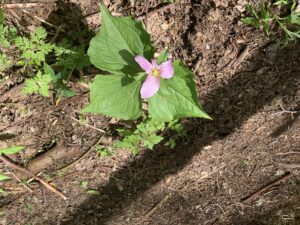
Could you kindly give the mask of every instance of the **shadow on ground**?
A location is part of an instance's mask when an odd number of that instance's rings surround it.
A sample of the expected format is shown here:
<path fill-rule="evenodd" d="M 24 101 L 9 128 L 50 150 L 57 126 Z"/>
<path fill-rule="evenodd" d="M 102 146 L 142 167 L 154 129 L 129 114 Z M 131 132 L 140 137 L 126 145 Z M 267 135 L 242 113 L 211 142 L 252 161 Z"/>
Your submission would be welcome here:
<path fill-rule="evenodd" d="M 189 143 L 184 143 L 180 145 L 172 151 L 165 149 L 161 146 L 154 151 L 145 151 L 122 169 L 116 171 L 110 179 L 107 185 L 99 187 L 100 196 L 94 196 L 88 199 L 74 212 L 69 217 L 64 219 L 63 225 L 88 224 L 105 224 L 115 216 L 121 215 L 122 211 L 142 194 L 167 176 L 178 172 L 188 164 L 194 155 L 198 153 L 202 147 L 210 144 L 214 141 L 224 138 L 242 125 L 247 119 L 273 100 L 273 98 L 287 96 L 294 97 L 297 93 L 297 84 L 296 80 L 300 78 L 300 72 L 298 68 L 300 61 L 299 45 L 293 45 L 280 50 L 269 60 L 263 60 L 267 57 L 262 50 L 252 57 L 254 68 L 267 67 L 269 72 L 264 73 L 250 72 L 243 72 L 236 74 L 225 84 L 202 97 L 205 101 L 203 106 L 214 119 L 214 121 L 210 121 L 197 119 L 191 119 L 187 127 L 190 132 L 190 138 Z M 116 181 L 119 179 L 127 182 L 123 191 L 119 191 Z"/>

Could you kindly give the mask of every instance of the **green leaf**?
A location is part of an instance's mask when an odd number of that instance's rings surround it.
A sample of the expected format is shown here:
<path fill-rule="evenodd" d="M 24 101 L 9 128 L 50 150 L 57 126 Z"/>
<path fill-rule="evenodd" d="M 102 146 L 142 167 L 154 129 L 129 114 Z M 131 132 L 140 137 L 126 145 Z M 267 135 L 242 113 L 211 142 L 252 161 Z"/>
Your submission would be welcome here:
<path fill-rule="evenodd" d="M 0 174 L 0 181 L 11 179 L 11 178 L 6 176 L 2 174 Z"/>
<path fill-rule="evenodd" d="M 59 94 L 60 92 L 61 96 L 66 97 L 72 97 L 76 95 L 76 93 L 68 87 L 64 85 L 61 85 L 60 89 L 59 90 Z"/>
<path fill-rule="evenodd" d="M 157 63 L 160 64 L 163 62 L 167 61 L 169 53 L 168 49 L 164 49 L 160 54 L 157 59 Z"/>
<path fill-rule="evenodd" d="M 23 87 L 22 92 L 27 95 L 35 93 L 37 93 L 43 96 L 48 97 L 49 95 L 49 85 L 51 84 L 52 78 L 50 74 L 42 74 L 41 71 L 38 71 L 35 77 L 31 79 L 26 79 Z"/>
<path fill-rule="evenodd" d="M 261 7 L 260 12 L 261 18 L 266 20 L 270 19 L 270 15 L 269 8 L 265 6 L 262 4 Z"/>
<path fill-rule="evenodd" d="M 90 103 L 87 107 L 83 109 L 83 112 L 89 112 L 102 114 L 115 117 L 119 119 L 128 120 L 134 120 L 141 116 L 141 101 L 139 93 L 141 84 L 141 82 L 128 77 L 129 76 L 117 75 L 97 75 L 94 81 L 90 86 Z"/>
<path fill-rule="evenodd" d="M 85 189 L 89 188 L 88 187 L 88 183 L 90 182 L 86 181 L 82 181 L 81 184 L 81 186 Z"/>
<path fill-rule="evenodd" d="M 165 146 L 167 146 L 171 148 L 172 149 L 174 149 L 176 146 L 176 141 L 173 139 L 169 139 L 165 144 Z"/>
<path fill-rule="evenodd" d="M 274 4 L 275 5 L 285 5 L 289 4 L 289 0 L 276 0 Z"/>
<path fill-rule="evenodd" d="M 144 30 L 140 21 L 135 21 L 129 17 L 117 17 L 111 16 L 108 10 L 102 5 L 101 6 L 102 24 L 100 32 L 91 40 L 88 52 L 92 64 L 101 69 L 107 71 L 114 73 L 120 73 L 120 71 L 125 74 L 134 74 L 141 70 L 137 63 L 135 62 L 134 57 L 137 55 L 142 55 L 149 59 L 153 58 L 154 52 L 155 50 L 151 44 L 150 37 L 148 33 Z"/>
<path fill-rule="evenodd" d="M 0 154 L 6 154 L 4 155 L 14 154 L 19 152 L 23 150 L 25 148 L 21 146 L 13 146 L 13 147 L 2 149 L 0 149 Z"/>
<path fill-rule="evenodd" d="M 119 133 L 118 134 L 124 137 L 131 135 L 132 135 L 132 132 L 129 130 L 121 129 L 117 129 L 115 130 Z"/>
<path fill-rule="evenodd" d="M 169 122 L 173 120 L 182 118 L 187 117 L 200 117 L 210 119 L 209 115 L 206 114 L 201 107 L 198 101 L 197 94 L 195 87 L 195 83 L 193 79 L 193 73 L 179 61 L 173 62 L 174 70 L 174 76 L 170 79 L 161 79 L 161 83 L 160 90 L 153 97 L 149 98 L 148 103 L 148 108 L 150 116 L 154 118 L 162 121 Z"/>
<path fill-rule="evenodd" d="M 86 193 L 88 194 L 95 195 L 100 195 L 100 192 L 96 190 L 90 189 L 92 190 L 88 190 Z"/>
<path fill-rule="evenodd" d="M 159 143 L 164 139 L 164 137 L 157 135 L 153 135 L 151 136 L 147 139 L 144 140 L 144 142 L 145 146 L 149 148 L 149 149 L 153 149 L 154 146 Z"/>
<path fill-rule="evenodd" d="M 291 24 L 295 24 L 300 26 L 300 13 L 292 13 L 290 16 L 290 22 Z"/>
<path fill-rule="evenodd" d="M 4 23 L 5 15 L 4 17 L 4 12 L 0 7 L 0 24 L 3 24 Z"/>
<path fill-rule="evenodd" d="M 244 17 L 246 18 L 242 18 L 241 20 L 244 24 L 254 26 L 252 27 L 259 28 L 260 26 L 259 19 L 252 17 Z"/>
<path fill-rule="evenodd" d="M 55 77 L 55 73 L 51 66 L 49 66 L 45 61 L 44 64 L 44 71 L 46 74 L 50 74 L 52 76 L 50 77 Z"/>

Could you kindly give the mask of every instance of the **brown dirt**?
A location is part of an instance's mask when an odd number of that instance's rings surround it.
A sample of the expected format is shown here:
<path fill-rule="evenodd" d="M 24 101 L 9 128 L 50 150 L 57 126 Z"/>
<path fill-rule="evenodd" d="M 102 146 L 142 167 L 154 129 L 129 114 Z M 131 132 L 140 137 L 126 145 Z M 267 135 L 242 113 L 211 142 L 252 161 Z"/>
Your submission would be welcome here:
<path fill-rule="evenodd" d="M 209 121 L 198 119 L 188 119 L 183 122 L 188 132 L 188 139 L 179 141 L 176 148 L 171 150 L 161 144 L 154 151 L 146 150 L 134 157 L 124 150 L 109 158 L 100 158 L 92 147 L 96 143 L 111 142 L 110 128 L 114 123 L 104 116 L 90 115 L 85 118 L 87 123 L 108 132 L 105 136 L 99 131 L 80 124 L 74 119 L 81 119 L 78 112 L 88 100 L 86 90 L 74 84 L 79 95 L 70 99 L 63 99 L 57 107 L 52 100 L 36 96 L 26 97 L 20 94 L 23 79 L 13 74 L 8 74 L 6 80 L 0 87 L 0 148 L 14 144 L 27 145 L 27 150 L 12 159 L 20 163 L 31 163 L 39 157 L 46 157 L 52 151 L 67 156 L 44 166 L 42 176 L 66 194 L 69 200 L 63 201 L 38 183 L 27 184 L 34 192 L 30 193 L 15 182 L 6 184 L 8 195 L 1 198 L 1 224 L 127 224 L 185 224 L 260 224 L 267 225 L 300 224 L 300 183 L 299 174 L 300 152 L 299 148 L 300 132 L 300 72 L 299 67 L 300 59 L 299 42 L 280 49 L 277 42 L 278 36 L 267 37 L 260 31 L 242 25 L 239 21 L 242 15 L 244 1 L 229 0 L 183 1 L 179 4 L 167 4 L 162 1 L 150 0 L 147 8 L 143 1 L 116 1 L 108 6 L 114 13 L 146 18 L 144 21 L 158 50 L 168 46 L 174 58 L 182 60 L 195 72 L 199 95 L 204 108 L 215 120 Z M 31 10 L 57 26 L 64 22 L 63 35 L 84 26 L 94 31 L 99 27 L 97 1 L 90 0 L 63 2 L 58 5 L 48 3 L 47 8 L 41 3 Z M 19 9 L 6 9 L 12 10 L 22 19 L 12 18 L 11 23 L 37 26 L 39 22 L 33 18 L 23 18 Z M 98 190 L 101 195 L 89 195 L 81 185 L 81 181 L 88 181 L 88 188 Z M 1 162 L 1 171 L 9 171 Z M 56 15 L 64 15 L 64 19 L 58 20 Z M 80 23 L 74 22 L 75 18 L 80 18 Z M 133 8 L 129 2 L 136 2 Z"/>

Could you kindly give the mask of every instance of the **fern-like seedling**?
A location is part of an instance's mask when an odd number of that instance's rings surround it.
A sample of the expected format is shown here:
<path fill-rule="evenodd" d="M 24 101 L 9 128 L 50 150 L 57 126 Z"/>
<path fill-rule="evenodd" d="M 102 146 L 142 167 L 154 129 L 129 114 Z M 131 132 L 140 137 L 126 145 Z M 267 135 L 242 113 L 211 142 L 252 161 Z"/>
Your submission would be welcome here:
<path fill-rule="evenodd" d="M 2 53 L 0 53 L 0 74 L 2 73 L 11 67 L 12 63 L 10 59 L 8 58 L 6 54 Z"/>
<path fill-rule="evenodd" d="M 45 74 L 44 74 L 40 71 L 38 71 L 35 77 L 30 79 L 26 79 L 24 85 L 22 92 L 27 95 L 29 95 L 35 93 L 39 94 L 43 96 L 48 97 L 49 95 L 49 87 L 52 81 L 52 79 L 51 75 L 47 73 Z"/>
<path fill-rule="evenodd" d="M 31 33 L 29 38 L 25 37 L 17 37 L 15 40 L 15 44 L 18 49 L 22 52 L 20 59 L 18 62 L 18 65 L 26 66 L 29 65 L 40 67 L 45 60 L 47 55 L 54 49 L 54 45 L 45 42 L 45 41 L 47 34 L 45 29 L 41 27 L 38 27 L 34 33 Z"/>
<path fill-rule="evenodd" d="M 74 46 L 73 47 L 64 40 L 57 46 L 54 49 L 57 60 L 58 61 L 54 64 L 57 66 L 62 68 L 66 71 L 72 71 L 73 69 L 80 70 L 90 65 L 90 61 L 88 56 L 86 53 L 84 45 Z"/>
<path fill-rule="evenodd" d="M 5 24 L 0 24 L 0 47 L 3 48 L 9 48 L 16 36 L 17 31 L 15 27 L 10 27 L 3 25 Z"/>

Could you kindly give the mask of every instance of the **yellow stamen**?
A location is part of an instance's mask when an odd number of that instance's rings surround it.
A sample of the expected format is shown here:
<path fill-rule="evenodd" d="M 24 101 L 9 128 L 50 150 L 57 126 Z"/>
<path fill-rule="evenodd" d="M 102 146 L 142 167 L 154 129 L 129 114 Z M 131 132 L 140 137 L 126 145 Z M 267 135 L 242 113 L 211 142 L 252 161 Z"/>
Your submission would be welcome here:
<path fill-rule="evenodd" d="M 156 68 L 154 69 L 153 69 L 151 74 L 153 75 L 151 76 L 158 77 L 160 76 L 160 70 Z"/>

